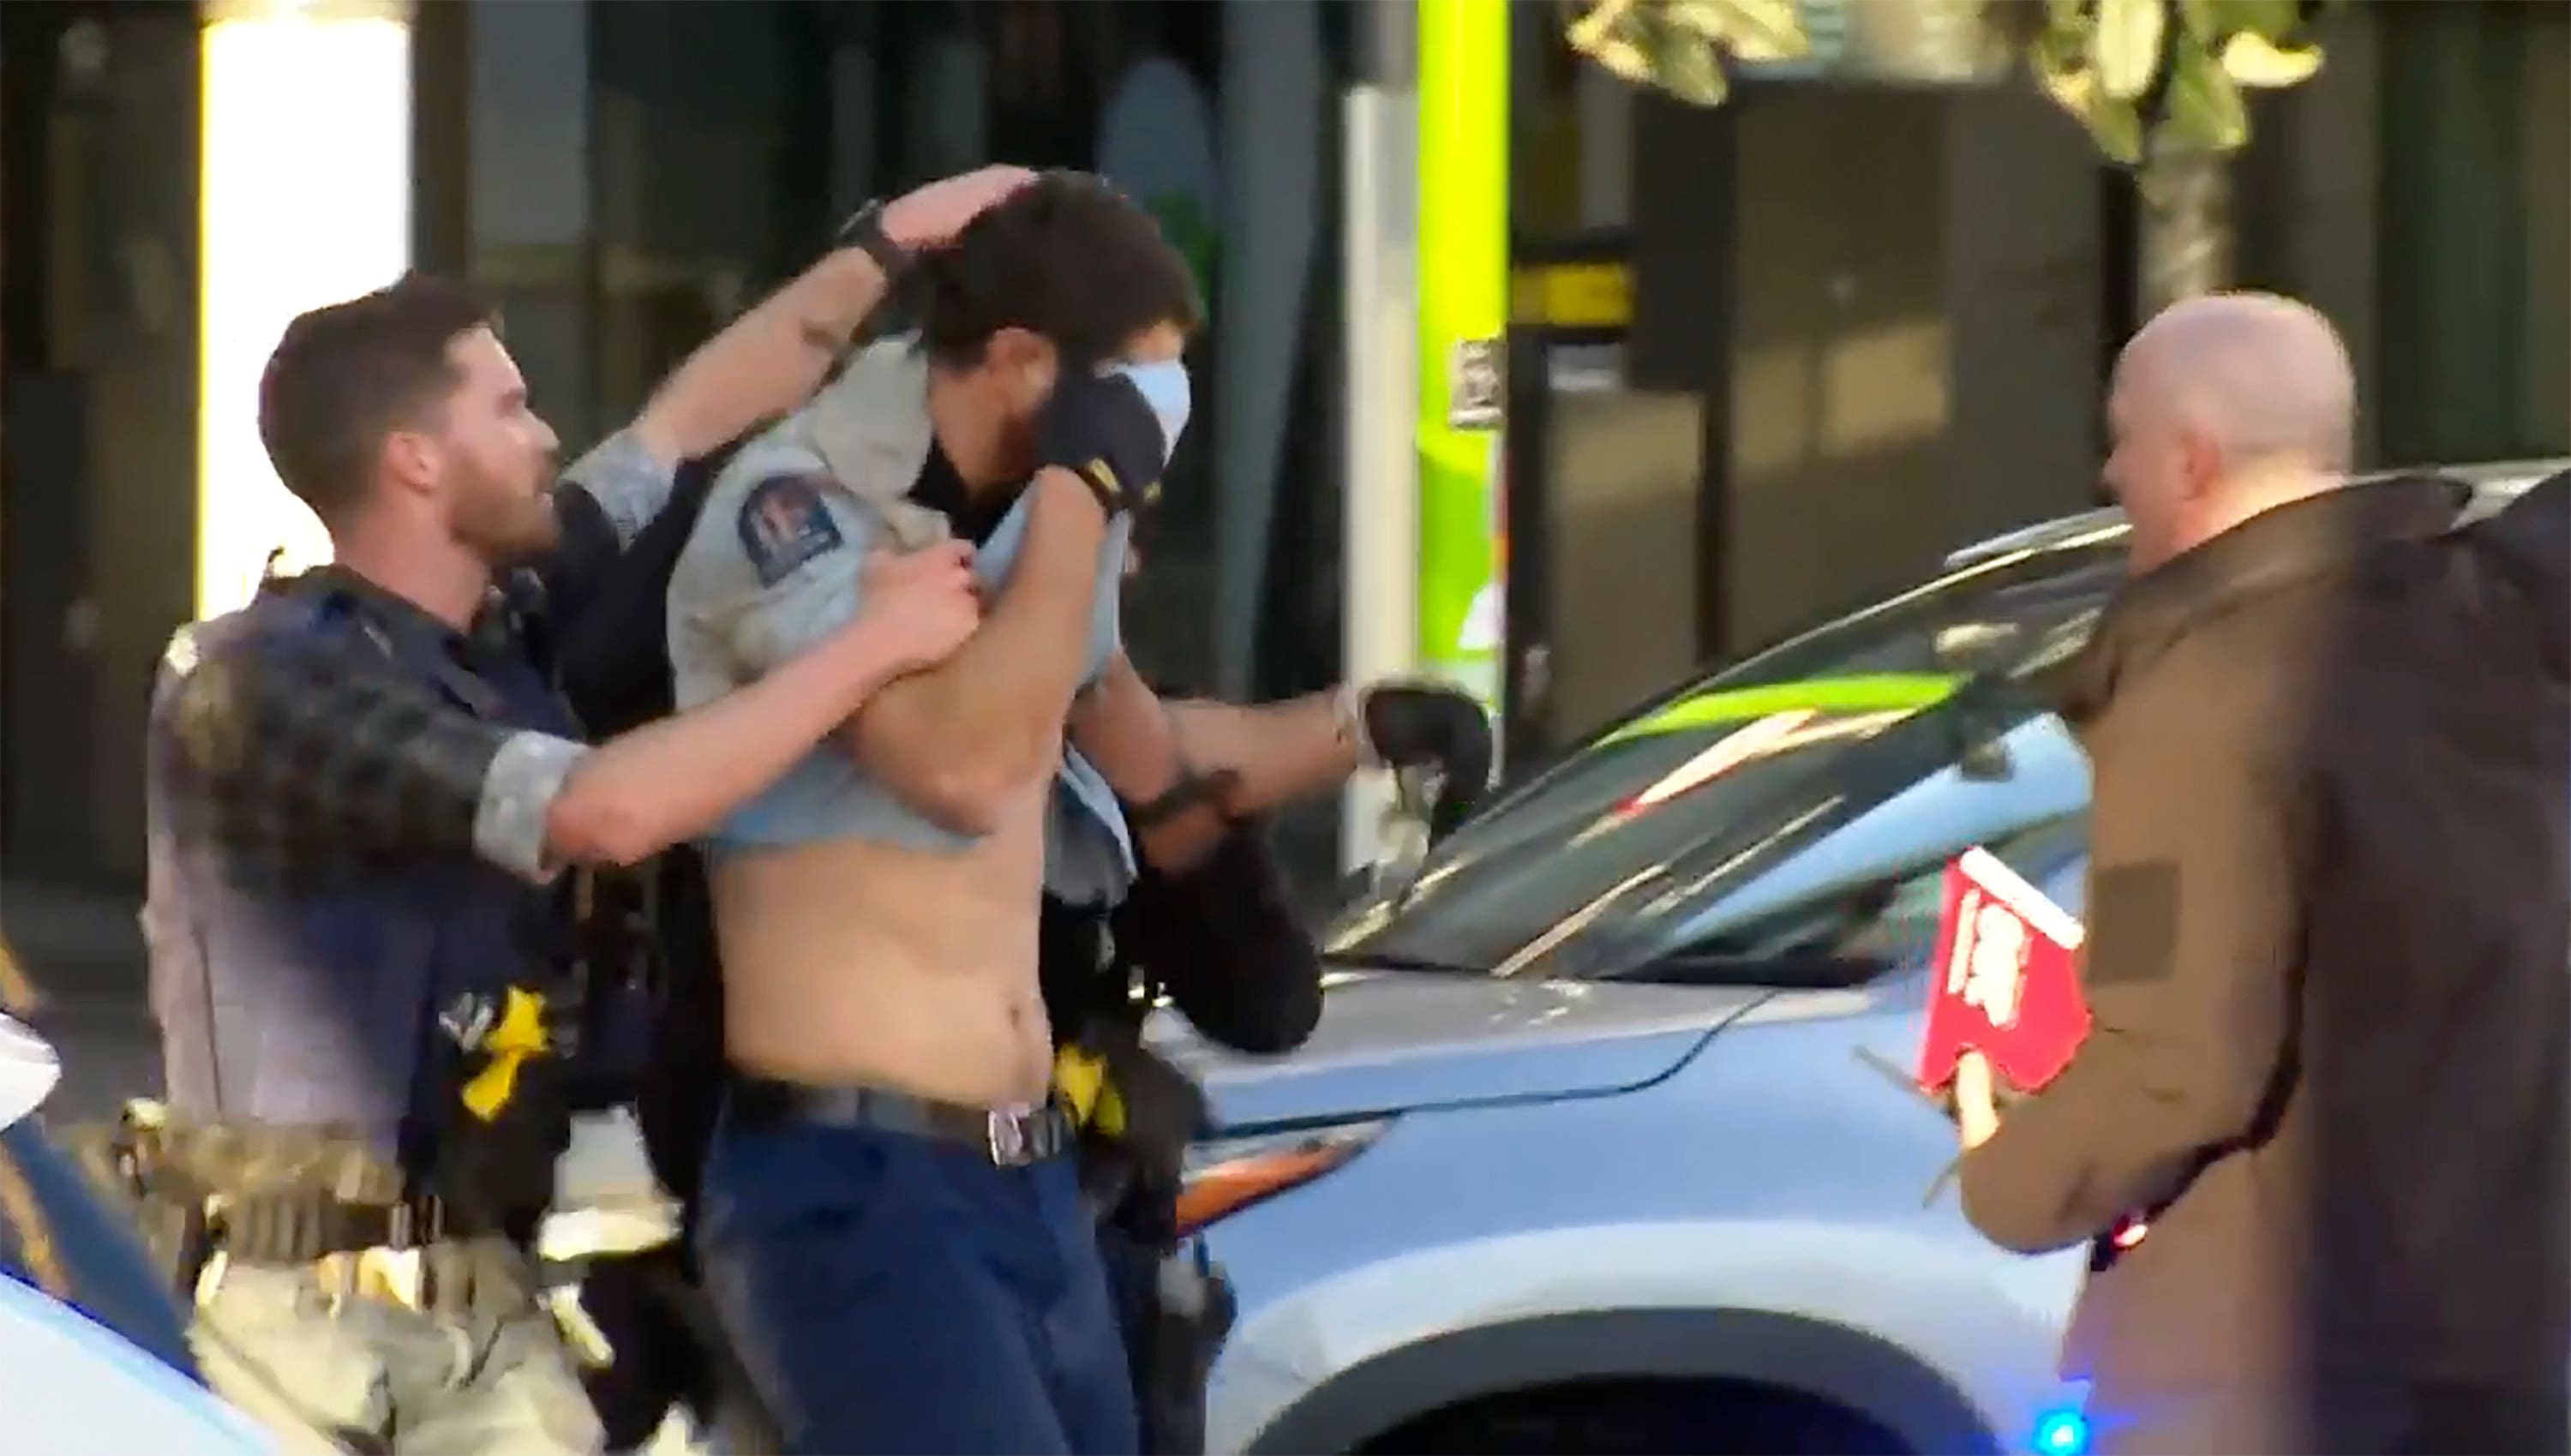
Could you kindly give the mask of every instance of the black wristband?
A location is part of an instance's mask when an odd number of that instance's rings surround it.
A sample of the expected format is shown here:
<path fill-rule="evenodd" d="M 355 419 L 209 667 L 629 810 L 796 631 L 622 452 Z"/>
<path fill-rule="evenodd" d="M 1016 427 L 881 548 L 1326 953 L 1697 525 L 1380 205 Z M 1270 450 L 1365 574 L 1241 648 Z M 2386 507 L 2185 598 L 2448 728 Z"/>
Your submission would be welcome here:
<path fill-rule="evenodd" d="M 833 241 L 834 248 L 854 247 L 865 252 L 877 265 L 888 283 L 906 271 L 911 255 L 893 242 L 882 228 L 883 201 L 877 200 L 869 203 L 843 223 Z"/>

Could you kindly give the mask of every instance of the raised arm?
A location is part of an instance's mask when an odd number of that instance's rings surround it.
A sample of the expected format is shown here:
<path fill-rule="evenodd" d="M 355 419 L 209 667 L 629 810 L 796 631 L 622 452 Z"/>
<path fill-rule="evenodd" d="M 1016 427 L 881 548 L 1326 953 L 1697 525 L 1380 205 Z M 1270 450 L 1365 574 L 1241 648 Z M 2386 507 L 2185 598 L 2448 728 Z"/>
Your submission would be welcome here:
<path fill-rule="evenodd" d="M 888 285 L 883 259 L 942 245 L 972 218 L 1032 179 L 1023 168 L 993 167 L 927 185 L 851 222 L 842 232 L 842 244 L 701 345 L 658 386 L 636 419 L 564 471 L 562 549 L 547 583 L 558 598 L 578 598 L 589 574 L 631 542 L 668 502 L 676 469 L 683 462 L 711 454 L 766 420 L 792 409 L 816 389 L 882 299 Z"/>
<path fill-rule="evenodd" d="M 1159 423 L 1130 383 L 1113 377 L 1085 377 L 1060 385 L 1041 430 L 1044 463 L 1027 489 L 1025 535 L 996 601 L 972 641 L 938 669 L 894 685 L 870 703 L 846 738 L 862 763 L 922 813 L 958 833 L 988 833 L 1025 788 L 1055 773 L 1072 697 L 1085 673 L 1096 613 L 1113 610 L 1113 599 L 1096 596 L 1111 507 L 1120 511 L 1126 482 L 1156 481 L 1168 454 Z"/>
<path fill-rule="evenodd" d="M 861 763 L 911 806 L 954 833 L 992 833 L 1015 795 L 1056 769 L 1063 722 L 1084 664 L 1099 559 L 1109 522 L 1086 488 L 1060 469 L 1048 469 L 1030 485 L 1026 534 L 1007 578 L 976 635 L 941 668 L 892 685 L 849 725 L 842 738 Z"/>

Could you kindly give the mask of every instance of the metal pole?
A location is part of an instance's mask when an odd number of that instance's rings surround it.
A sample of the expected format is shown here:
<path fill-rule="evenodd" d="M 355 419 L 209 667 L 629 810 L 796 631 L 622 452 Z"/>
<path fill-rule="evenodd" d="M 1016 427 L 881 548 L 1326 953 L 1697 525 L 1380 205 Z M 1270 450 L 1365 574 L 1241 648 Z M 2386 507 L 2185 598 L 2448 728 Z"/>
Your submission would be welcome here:
<path fill-rule="evenodd" d="M 1343 403 L 1343 672 L 1353 682 L 1413 670 L 1417 645 L 1418 495 L 1412 428 L 1418 412 L 1415 331 L 1416 179 L 1411 166 L 1415 120 L 1414 6 L 1391 0 L 1362 7 L 1359 73 L 1342 97 Z M 1356 868 L 1374 861 L 1392 792 L 1378 774 L 1351 783 L 1342 802 L 1341 869 Z"/>

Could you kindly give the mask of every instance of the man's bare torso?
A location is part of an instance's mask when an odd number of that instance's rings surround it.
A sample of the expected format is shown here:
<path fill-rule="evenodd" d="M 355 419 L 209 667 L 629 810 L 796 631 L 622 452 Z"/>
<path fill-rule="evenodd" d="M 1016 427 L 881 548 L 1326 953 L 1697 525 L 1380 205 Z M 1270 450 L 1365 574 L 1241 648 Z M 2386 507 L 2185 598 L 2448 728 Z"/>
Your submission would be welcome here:
<path fill-rule="evenodd" d="M 1004 1107 L 1042 1101 L 1050 1081 L 1051 1047 L 1036 969 L 1037 918 L 1045 855 L 1044 824 L 1049 782 L 1030 783 L 1000 829 L 961 853 L 940 855 L 849 838 L 720 856 L 711 870 L 726 988 L 727 1046 L 732 1063 L 749 1073 L 808 1084 L 871 1086 L 969 1106 Z"/>

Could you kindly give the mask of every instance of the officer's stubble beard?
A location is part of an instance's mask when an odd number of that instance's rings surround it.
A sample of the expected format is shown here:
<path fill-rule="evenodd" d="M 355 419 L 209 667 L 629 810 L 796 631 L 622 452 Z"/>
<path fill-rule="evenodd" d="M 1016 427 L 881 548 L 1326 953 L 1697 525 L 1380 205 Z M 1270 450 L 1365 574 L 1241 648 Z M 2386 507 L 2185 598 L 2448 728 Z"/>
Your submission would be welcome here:
<path fill-rule="evenodd" d="M 495 572 L 531 565 L 559 545 L 560 525 L 554 498 L 556 466 L 551 458 L 542 458 L 513 472 L 519 477 L 513 481 L 469 461 L 457 461 L 459 477 L 450 505 L 449 532 L 454 539 Z"/>

